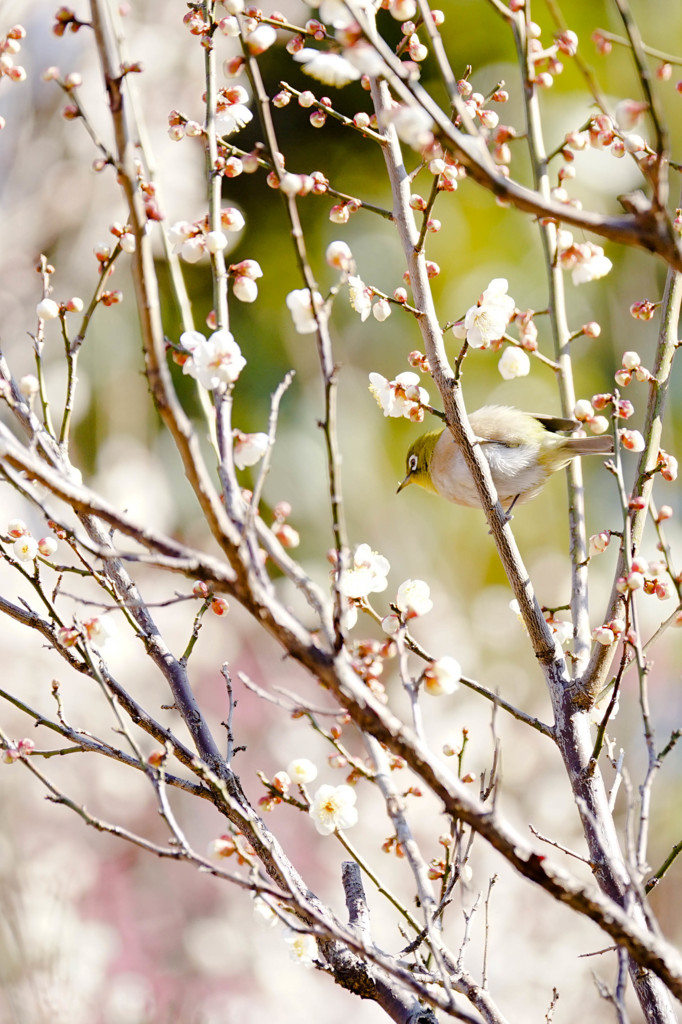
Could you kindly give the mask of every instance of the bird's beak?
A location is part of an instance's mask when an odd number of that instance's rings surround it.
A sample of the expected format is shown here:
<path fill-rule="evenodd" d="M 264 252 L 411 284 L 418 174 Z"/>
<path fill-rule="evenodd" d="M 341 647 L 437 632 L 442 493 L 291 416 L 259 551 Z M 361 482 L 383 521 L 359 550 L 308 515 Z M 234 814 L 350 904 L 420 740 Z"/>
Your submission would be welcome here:
<path fill-rule="evenodd" d="M 412 482 L 412 473 L 409 471 L 398 487 L 396 493 L 399 493 L 407 486 Z"/>

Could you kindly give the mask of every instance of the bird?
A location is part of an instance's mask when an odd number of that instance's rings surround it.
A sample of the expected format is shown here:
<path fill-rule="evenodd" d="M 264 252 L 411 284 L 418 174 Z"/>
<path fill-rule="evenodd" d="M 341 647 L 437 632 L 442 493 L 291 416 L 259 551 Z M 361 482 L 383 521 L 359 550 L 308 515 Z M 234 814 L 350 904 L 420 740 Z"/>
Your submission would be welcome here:
<path fill-rule="evenodd" d="M 564 467 L 576 456 L 592 454 L 608 455 L 615 449 L 612 436 L 568 437 L 561 432 L 573 432 L 581 425 L 575 420 L 524 412 L 509 406 L 487 405 L 469 414 L 469 424 L 488 462 L 499 500 L 509 513 L 514 505 L 529 501 L 538 494 L 551 474 Z M 470 507 L 481 507 L 479 494 L 460 448 L 447 427 L 421 434 L 413 443 L 406 456 L 406 475 L 398 487 L 397 493 L 414 483 L 459 505 Z"/>

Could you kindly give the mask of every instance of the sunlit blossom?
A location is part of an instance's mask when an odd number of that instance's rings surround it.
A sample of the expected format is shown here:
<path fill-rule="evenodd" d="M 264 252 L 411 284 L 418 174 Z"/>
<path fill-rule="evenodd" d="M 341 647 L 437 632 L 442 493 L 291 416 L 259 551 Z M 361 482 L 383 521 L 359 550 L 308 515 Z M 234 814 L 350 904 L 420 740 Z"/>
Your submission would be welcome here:
<path fill-rule="evenodd" d="M 515 303 L 512 297 L 507 294 L 508 282 L 504 277 L 492 280 L 481 296 L 477 304 L 469 308 L 464 318 L 463 326 L 466 333 L 466 340 L 471 347 L 484 348 L 503 337 L 507 327 L 515 311 Z"/>
<path fill-rule="evenodd" d="M 215 332 L 207 339 L 197 331 L 185 332 L 180 339 L 181 344 L 191 352 L 191 357 L 183 364 L 183 372 L 190 375 L 206 388 L 210 390 L 221 385 L 234 383 L 238 378 L 246 362 L 237 343 L 230 332 L 223 329 Z"/>
<path fill-rule="evenodd" d="M 408 579 L 402 583 L 398 589 L 395 602 L 398 608 L 406 618 L 417 617 L 428 613 L 433 608 L 433 603 L 430 598 L 430 589 L 428 584 L 422 580 Z"/>
<path fill-rule="evenodd" d="M 424 687 L 427 693 L 433 696 L 451 695 L 458 687 L 462 674 L 461 666 L 455 658 L 450 656 L 444 656 L 430 663 L 424 673 Z"/>
<path fill-rule="evenodd" d="M 340 88 L 361 77 L 361 72 L 351 63 L 339 54 L 326 51 L 321 51 L 306 47 L 294 55 L 294 60 L 302 64 L 302 71 L 309 76 L 327 85 Z"/>
<path fill-rule="evenodd" d="M 38 543 L 34 538 L 29 535 L 24 535 L 15 541 L 12 547 L 14 555 L 20 562 L 32 562 L 38 553 Z"/>
<path fill-rule="evenodd" d="M 318 770 L 315 764 L 307 758 L 297 758 L 290 762 L 287 768 L 288 774 L 293 782 L 302 785 L 314 781 L 318 774 Z"/>
<path fill-rule="evenodd" d="M 355 549 L 352 565 L 342 573 L 338 585 L 340 593 L 347 598 L 358 600 L 366 597 L 372 593 L 385 591 L 387 584 L 387 577 L 391 565 L 385 557 L 372 550 L 368 544 L 362 543 Z"/>
<path fill-rule="evenodd" d="M 498 370 L 503 379 L 507 380 L 511 380 L 515 378 L 528 375 L 530 370 L 530 358 L 524 350 L 515 346 L 508 346 L 504 351 L 498 363 Z"/>
<path fill-rule="evenodd" d="M 358 812 L 355 806 L 357 797 L 354 789 L 344 784 L 336 786 L 326 784 L 319 787 L 314 796 L 309 812 L 318 832 L 323 835 L 331 835 L 334 831 L 350 828 L 358 822 Z"/>
<path fill-rule="evenodd" d="M 419 384 L 420 377 L 412 371 L 403 371 L 392 381 L 375 372 L 369 374 L 370 383 L 369 388 L 386 417 L 404 417 L 410 419 L 415 419 L 414 413 L 423 405 L 428 404 L 429 400 L 428 392 Z"/>
<path fill-rule="evenodd" d="M 283 937 L 289 948 L 291 959 L 297 962 L 302 966 L 309 968 L 314 967 L 314 961 L 319 958 L 317 944 L 313 936 L 303 933 L 291 931 Z"/>
<path fill-rule="evenodd" d="M 257 464 L 264 456 L 268 448 L 269 440 L 267 433 L 260 432 L 248 434 L 235 430 L 233 434 L 234 444 L 233 454 L 235 465 L 239 470 Z"/>
<path fill-rule="evenodd" d="M 360 277 L 351 274 L 348 278 L 350 303 L 352 308 L 359 314 L 363 323 L 370 315 L 372 306 L 372 292 L 365 284 Z"/>
<path fill-rule="evenodd" d="M 297 289 L 289 293 L 286 298 L 286 304 L 291 314 L 296 331 L 301 334 L 314 333 L 317 329 L 317 321 L 314 314 L 309 289 Z M 314 292 L 315 306 L 318 316 L 325 314 L 324 300 L 319 292 Z"/>

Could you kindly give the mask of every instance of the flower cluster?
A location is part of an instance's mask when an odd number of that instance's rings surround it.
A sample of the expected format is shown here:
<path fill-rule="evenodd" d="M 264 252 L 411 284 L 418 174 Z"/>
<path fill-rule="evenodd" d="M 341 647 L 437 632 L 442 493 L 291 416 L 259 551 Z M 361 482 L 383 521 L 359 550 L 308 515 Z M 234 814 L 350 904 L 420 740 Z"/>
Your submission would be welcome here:
<path fill-rule="evenodd" d="M 608 430 L 609 422 L 605 416 L 599 415 L 595 412 L 595 408 L 591 402 L 585 399 L 581 399 L 576 402 L 573 411 L 575 419 L 589 427 L 592 433 L 599 435 L 604 433 Z"/>
<path fill-rule="evenodd" d="M 369 374 L 370 383 L 369 388 L 386 417 L 404 417 L 414 422 L 422 422 L 424 418 L 424 411 L 423 406 L 429 403 L 429 393 L 419 384 L 420 376 L 410 371 L 404 371 L 391 381 L 374 371 Z"/>
<path fill-rule="evenodd" d="M 516 307 L 513 298 L 508 295 L 508 281 L 503 278 L 493 279 L 481 295 L 477 303 L 468 309 L 463 320 L 453 326 L 453 333 L 456 337 L 465 338 L 469 346 L 475 348 L 486 348 L 504 337 L 507 327 L 514 316 Z"/>
<path fill-rule="evenodd" d="M 26 37 L 26 29 L 18 23 L 10 29 L 5 36 L 0 38 L 0 77 L 4 77 L 13 82 L 22 82 L 26 80 L 27 74 L 24 67 L 15 63 L 14 58 L 21 52 L 21 41 Z M 5 123 L 4 118 L 0 118 L 0 128 L 3 128 Z"/>
<path fill-rule="evenodd" d="M 7 764 L 11 764 L 23 757 L 30 756 L 35 748 L 34 742 L 28 738 L 23 738 L 15 741 L 13 740 L 8 741 L 7 745 L 2 748 L 2 761 Z"/>
<path fill-rule="evenodd" d="M 184 221 L 178 221 L 171 226 L 169 234 L 174 247 L 174 252 L 178 253 L 185 262 L 194 263 L 206 255 L 225 250 L 229 243 L 226 233 L 237 233 L 245 227 L 245 220 L 240 211 L 232 207 L 222 209 L 220 230 L 211 230 L 207 218 L 191 223 Z M 262 277 L 262 272 L 256 275 Z"/>
<path fill-rule="evenodd" d="M 557 256 L 559 264 L 563 270 L 571 272 L 573 283 L 578 285 L 602 278 L 608 274 L 612 268 L 613 264 L 605 255 L 602 247 L 591 242 L 575 242 L 571 233 L 562 229 L 558 234 L 558 249 Z"/>
<path fill-rule="evenodd" d="M 190 375 L 208 390 L 232 384 L 237 380 L 246 363 L 239 346 L 229 331 L 223 329 L 215 332 L 208 338 L 196 331 L 184 332 L 180 338 L 180 344 L 189 354 L 183 364 L 183 373 Z"/>
<path fill-rule="evenodd" d="M 21 563 L 32 563 L 39 554 L 44 558 L 51 558 L 57 550 L 58 544 L 56 538 L 49 535 L 37 540 L 33 537 L 26 523 L 20 519 L 12 519 L 7 523 L 6 533 L 12 541 L 12 551 L 15 558 Z"/>
<path fill-rule="evenodd" d="M 670 578 L 666 578 L 667 570 L 665 563 L 658 561 L 649 561 L 640 556 L 632 559 L 629 572 L 616 581 L 616 590 L 623 595 L 633 591 L 640 590 L 649 595 L 654 595 L 660 600 L 665 600 L 674 595 L 674 588 Z"/>
<path fill-rule="evenodd" d="M 640 382 L 648 382 L 652 380 L 653 376 L 649 370 L 642 366 L 640 357 L 638 353 L 634 351 L 625 351 L 622 357 L 622 365 L 621 369 L 617 370 L 614 376 L 617 384 L 622 387 L 628 386 L 631 382 L 633 377 Z"/>

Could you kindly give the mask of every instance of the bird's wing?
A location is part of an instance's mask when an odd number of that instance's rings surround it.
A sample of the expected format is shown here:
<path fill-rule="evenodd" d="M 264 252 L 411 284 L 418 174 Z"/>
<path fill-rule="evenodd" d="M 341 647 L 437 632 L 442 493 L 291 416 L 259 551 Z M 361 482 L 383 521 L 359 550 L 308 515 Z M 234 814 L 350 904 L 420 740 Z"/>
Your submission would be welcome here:
<path fill-rule="evenodd" d="M 571 432 L 575 430 L 579 427 L 579 423 L 573 419 L 557 417 L 543 414 L 532 414 L 534 418 L 540 422 L 549 432 L 560 432 L 564 431 Z"/>

